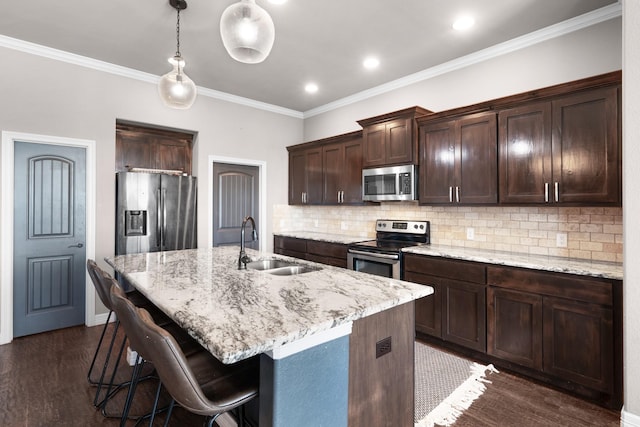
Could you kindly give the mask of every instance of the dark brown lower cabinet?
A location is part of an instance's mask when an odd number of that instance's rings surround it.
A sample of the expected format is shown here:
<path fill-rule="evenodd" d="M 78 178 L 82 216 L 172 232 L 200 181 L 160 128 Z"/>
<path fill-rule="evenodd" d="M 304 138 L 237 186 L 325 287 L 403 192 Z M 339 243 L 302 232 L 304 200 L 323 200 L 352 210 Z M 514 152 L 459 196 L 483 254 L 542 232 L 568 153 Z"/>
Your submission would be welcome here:
<path fill-rule="evenodd" d="M 537 378 L 596 401 L 608 407 L 619 408 L 622 403 L 622 362 L 621 285 L 619 281 L 517 268 L 495 266 L 487 268 L 487 297 L 488 301 L 487 320 L 487 353 L 504 361 L 512 362 L 519 366 L 530 368 Z"/>
<path fill-rule="evenodd" d="M 485 267 L 481 264 L 450 260 L 406 254 L 404 258 L 404 280 L 434 287 L 434 294 L 416 301 L 416 331 L 432 336 L 478 351 L 485 352 L 486 348 L 486 322 Z"/>
<path fill-rule="evenodd" d="M 611 308 L 604 307 L 594 304 L 570 301 L 564 299 L 552 297 L 545 297 L 543 304 L 543 349 L 544 371 L 549 373 L 585 386 L 608 393 L 613 391 L 614 366 L 613 337 L 613 318 Z"/>
<path fill-rule="evenodd" d="M 298 258 L 329 265 L 345 268 L 347 267 L 347 245 L 344 244 L 283 236 L 276 235 L 274 238 L 274 253 Z"/>
<path fill-rule="evenodd" d="M 414 345 L 415 341 L 414 322 L 414 303 L 410 302 L 358 320 L 354 321 L 350 339 L 348 427 L 389 427 L 414 425 Z M 381 345 L 391 351 L 385 352 L 378 351 Z"/>
<path fill-rule="evenodd" d="M 488 329 L 487 344 L 487 353 L 495 356 L 533 369 L 542 370 L 542 321 L 543 313 L 541 296 L 512 290 L 491 287 L 487 288 L 487 325 Z"/>
<path fill-rule="evenodd" d="M 457 260 L 412 254 L 404 254 L 404 280 L 432 286 L 436 293 L 415 302 L 416 333 L 433 343 L 521 374 L 588 399 L 608 408 L 620 409 L 623 401 L 622 362 L 622 282 L 616 280 Z"/>

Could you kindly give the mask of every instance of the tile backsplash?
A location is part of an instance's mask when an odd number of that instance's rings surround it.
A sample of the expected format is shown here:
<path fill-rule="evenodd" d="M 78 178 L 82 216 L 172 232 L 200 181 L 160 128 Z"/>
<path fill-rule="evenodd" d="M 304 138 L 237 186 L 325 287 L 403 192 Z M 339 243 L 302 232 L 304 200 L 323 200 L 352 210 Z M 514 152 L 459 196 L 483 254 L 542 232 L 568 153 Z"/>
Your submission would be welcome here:
<path fill-rule="evenodd" d="M 588 260 L 623 262 L 623 227 L 622 208 L 596 207 L 587 208 L 578 207 L 425 207 L 413 202 L 394 202 L 368 206 L 300 206 L 278 205 L 274 207 L 274 233 L 281 231 L 304 231 L 327 232 L 370 238 L 375 236 L 374 220 L 382 219 L 430 220 L 431 225 L 431 243 L 435 244 L 544 255 L 559 256 Z M 562 240 L 566 240 L 566 247 L 558 247 Z"/>

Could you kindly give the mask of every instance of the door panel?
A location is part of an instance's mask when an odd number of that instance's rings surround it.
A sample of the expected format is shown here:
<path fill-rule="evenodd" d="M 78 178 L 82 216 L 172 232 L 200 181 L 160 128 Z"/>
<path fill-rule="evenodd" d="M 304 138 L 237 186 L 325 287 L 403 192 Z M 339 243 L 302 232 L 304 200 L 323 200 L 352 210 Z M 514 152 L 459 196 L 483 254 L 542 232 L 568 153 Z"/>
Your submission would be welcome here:
<path fill-rule="evenodd" d="M 252 216 L 256 223 L 256 229 L 259 230 L 260 223 L 259 212 L 259 168 L 255 166 L 240 165 L 219 163 L 213 163 L 213 186 L 214 190 L 213 199 L 213 220 L 214 224 L 213 239 L 213 246 L 230 245 L 240 245 L 240 228 L 244 217 Z M 259 249 L 259 241 L 252 241 L 252 235 L 250 227 L 245 233 L 245 242 L 247 247 Z"/>
<path fill-rule="evenodd" d="M 85 199 L 85 149 L 65 146 L 16 142 L 14 178 L 15 182 L 14 211 L 14 337 L 27 335 L 84 323 L 85 311 Z"/>

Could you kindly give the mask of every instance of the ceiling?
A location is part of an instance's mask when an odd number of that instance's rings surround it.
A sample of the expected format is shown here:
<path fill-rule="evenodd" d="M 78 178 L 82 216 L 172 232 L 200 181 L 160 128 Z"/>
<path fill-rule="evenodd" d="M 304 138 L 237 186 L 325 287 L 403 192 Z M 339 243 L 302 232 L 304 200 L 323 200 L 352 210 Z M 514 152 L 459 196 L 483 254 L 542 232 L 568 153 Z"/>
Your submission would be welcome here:
<path fill-rule="evenodd" d="M 198 86 L 262 102 L 298 112 L 307 112 L 450 61 L 605 7 L 620 7 L 617 0 L 291 0 L 281 5 L 272 4 L 265 0 L 256 0 L 273 17 L 277 37 L 270 55 L 263 63 L 250 65 L 234 61 L 225 51 L 219 34 L 219 22 L 222 11 L 236 0 L 188 0 L 188 8 L 181 13 L 181 52 L 187 63 L 185 71 Z M 176 13 L 167 0 L 63 0 L 16 0 L 0 14 L 0 35 L 38 44 L 159 76 L 171 70 L 166 60 L 176 52 Z M 451 27 L 454 18 L 462 13 L 474 14 L 476 25 L 468 32 L 456 32 Z M 381 63 L 377 70 L 365 70 L 361 63 L 367 55 L 377 55 Z M 309 94 L 304 91 L 305 84 L 312 81 L 320 87 L 317 93 Z"/>

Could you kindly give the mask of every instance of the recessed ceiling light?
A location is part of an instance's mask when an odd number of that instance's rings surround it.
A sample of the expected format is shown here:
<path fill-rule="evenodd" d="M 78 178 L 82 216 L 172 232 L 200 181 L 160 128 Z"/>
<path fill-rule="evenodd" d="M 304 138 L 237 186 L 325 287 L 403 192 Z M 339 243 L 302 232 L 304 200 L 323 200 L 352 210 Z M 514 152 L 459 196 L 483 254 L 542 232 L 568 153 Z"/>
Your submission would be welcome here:
<path fill-rule="evenodd" d="M 470 28 L 474 25 L 475 21 L 473 17 L 467 15 L 459 17 L 455 20 L 452 26 L 455 30 L 462 31 L 466 30 Z"/>
<path fill-rule="evenodd" d="M 377 58 L 373 57 L 367 57 L 363 62 L 363 66 L 368 69 L 374 69 L 378 67 L 380 63 L 380 62 Z"/>
<path fill-rule="evenodd" d="M 318 87 L 317 84 L 313 83 L 308 83 L 305 87 L 305 91 L 308 93 L 315 93 L 318 91 Z"/>

